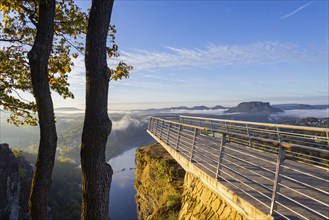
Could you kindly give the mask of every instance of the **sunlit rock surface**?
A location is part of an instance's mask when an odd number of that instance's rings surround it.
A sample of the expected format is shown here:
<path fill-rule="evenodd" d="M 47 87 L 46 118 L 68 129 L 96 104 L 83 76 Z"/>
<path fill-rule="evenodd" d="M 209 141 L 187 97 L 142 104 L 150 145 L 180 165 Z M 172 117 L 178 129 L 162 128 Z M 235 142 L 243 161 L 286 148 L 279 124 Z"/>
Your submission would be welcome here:
<path fill-rule="evenodd" d="M 181 207 L 181 199 L 183 183 L 185 172 L 171 156 L 166 151 L 159 143 L 147 146 L 138 148 L 136 152 L 136 167 L 135 178 L 136 200 L 138 216 L 138 219 L 142 220 L 151 219 L 157 220 L 162 219 L 177 219 L 178 214 Z"/>
<path fill-rule="evenodd" d="M 188 219 L 213 219 L 211 220 L 226 219 L 241 220 L 245 218 L 238 213 L 229 205 L 223 201 L 218 194 L 215 193 L 204 184 L 194 175 L 189 173 L 185 173 L 183 169 L 169 154 L 159 143 L 147 146 L 138 148 L 136 154 L 136 170 L 135 177 L 136 201 L 137 205 L 138 219 L 142 220 L 177 219 L 183 220 Z"/>
<path fill-rule="evenodd" d="M 219 195 L 215 193 L 211 190 L 198 179 L 194 174 L 186 173 L 184 181 L 184 190 L 182 198 L 182 206 L 179 215 L 179 219 L 210 219 L 214 220 L 223 219 L 240 220 L 244 219 L 242 215 L 238 213 L 230 206 L 221 199 Z"/>

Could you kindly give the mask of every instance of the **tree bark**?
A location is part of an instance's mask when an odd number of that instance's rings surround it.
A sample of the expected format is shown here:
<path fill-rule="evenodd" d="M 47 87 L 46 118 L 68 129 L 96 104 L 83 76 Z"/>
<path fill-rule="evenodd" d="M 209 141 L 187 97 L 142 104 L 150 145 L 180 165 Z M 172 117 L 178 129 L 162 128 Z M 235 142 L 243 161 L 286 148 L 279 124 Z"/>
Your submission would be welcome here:
<path fill-rule="evenodd" d="M 30 196 L 29 205 L 30 219 L 48 219 L 48 193 L 51 182 L 51 177 L 54 164 L 57 142 L 57 137 L 54 116 L 53 106 L 48 79 L 48 61 L 52 47 L 54 32 L 55 0 L 40 0 L 39 5 L 39 21 L 37 27 L 37 32 L 33 46 L 31 50 L 28 54 L 29 63 L 31 71 L 33 89 L 33 93 L 36 101 L 39 121 L 40 133 L 40 138 L 38 156 L 33 177 Z"/>
<path fill-rule="evenodd" d="M 107 139 L 111 131 L 112 125 L 107 113 L 109 81 L 110 77 L 110 72 L 107 65 L 106 42 L 113 4 L 114 0 L 93 0 L 89 19 L 86 40 L 85 62 L 86 68 L 86 104 L 84 124 L 82 137 L 81 156 L 82 182 L 82 194 L 83 192 L 82 204 L 81 219 L 94 219 L 98 220 L 103 219 L 108 219 L 109 193 L 113 172 L 111 166 L 106 162 L 105 151 Z"/>

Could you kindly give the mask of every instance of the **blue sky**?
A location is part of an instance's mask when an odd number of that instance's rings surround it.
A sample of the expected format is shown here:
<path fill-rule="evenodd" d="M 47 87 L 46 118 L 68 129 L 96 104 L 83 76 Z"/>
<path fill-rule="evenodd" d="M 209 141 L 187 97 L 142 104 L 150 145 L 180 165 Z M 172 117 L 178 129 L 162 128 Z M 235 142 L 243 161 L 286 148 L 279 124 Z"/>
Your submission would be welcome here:
<path fill-rule="evenodd" d="M 197 105 L 202 104 L 210 106 L 219 104 L 232 106 L 242 101 L 269 101 L 273 103 L 291 103 L 328 104 L 328 1 L 115 1 L 111 23 L 116 25 L 118 31 L 116 40 L 121 52 L 120 59 L 134 66 L 130 79 L 110 83 L 109 101 L 112 108 L 138 108 L 156 106 Z M 79 58 L 70 76 L 71 87 L 76 96 L 75 100 L 63 100 L 54 95 L 55 106 L 71 106 L 84 107 L 84 68 L 83 57 Z M 82 8 L 89 7 L 90 1 L 77 1 Z M 109 64 L 113 66 L 117 61 L 110 60 Z"/>

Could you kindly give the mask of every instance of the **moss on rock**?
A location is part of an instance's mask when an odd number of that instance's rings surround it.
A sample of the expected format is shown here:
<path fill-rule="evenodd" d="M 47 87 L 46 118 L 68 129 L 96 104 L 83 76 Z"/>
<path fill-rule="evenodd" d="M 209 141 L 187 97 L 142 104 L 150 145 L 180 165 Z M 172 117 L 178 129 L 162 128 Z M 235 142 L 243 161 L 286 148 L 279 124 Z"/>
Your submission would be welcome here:
<path fill-rule="evenodd" d="M 138 215 L 138 219 L 177 219 L 178 214 L 181 207 L 181 200 L 183 189 L 183 184 L 185 172 L 179 165 L 160 144 L 153 144 L 148 146 L 138 148 L 136 152 L 136 166 L 135 179 L 136 199 Z"/>

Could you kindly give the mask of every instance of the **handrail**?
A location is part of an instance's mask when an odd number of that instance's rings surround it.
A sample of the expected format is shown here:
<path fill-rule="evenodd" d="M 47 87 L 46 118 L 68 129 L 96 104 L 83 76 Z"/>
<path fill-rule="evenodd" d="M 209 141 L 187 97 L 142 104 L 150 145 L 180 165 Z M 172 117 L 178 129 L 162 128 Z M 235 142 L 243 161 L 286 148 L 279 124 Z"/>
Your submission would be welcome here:
<path fill-rule="evenodd" d="M 173 124 L 181 125 L 184 126 L 192 128 L 196 128 L 200 130 L 207 130 L 207 128 L 199 126 L 192 125 L 178 122 L 167 120 L 160 117 L 152 117 L 154 116 L 150 117 L 156 119 Z"/>
<path fill-rule="evenodd" d="M 261 142 L 270 144 L 273 146 L 279 147 L 283 147 L 287 149 L 297 149 L 303 152 L 314 153 L 320 153 L 329 156 L 329 150 L 315 148 L 296 144 L 292 144 L 285 142 L 281 142 L 279 141 L 266 139 L 257 137 L 249 136 L 233 132 L 231 132 L 217 131 L 220 133 L 233 136 L 241 137 L 241 138 L 253 140 Z M 178 117 L 182 118 L 201 119 L 207 121 L 211 120 L 214 121 L 223 122 L 227 122 L 239 124 L 245 124 L 261 126 L 270 127 L 274 127 L 272 126 L 283 128 L 289 128 L 294 129 L 298 128 L 298 130 L 308 130 L 315 131 L 315 130 L 324 132 L 328 130 L 329 133 L 329 129 L 312 127 L 294 126 L 278 124 L 273 124 L 253 122 L 239 121 L 229 120 L 215 119 L 190 116 L 180 116 Z M 212 131 L 208 128 L 194 125 L 173 121 L 164 119 L 165 118 L 159 117 L 151 117 L 166 122 L 170 123 L 175 124 L 206 131 Z M 173 117 L 170 118 L 174 118 L 174 115 Z"/>
<path fill-rule="evenodd" d="M 219 122 L 226 122 L 238 124 L 244 124 L 260 126 L 276 128 L 282 128 L 291 129 L 304 130 L 313 131 L 324 132 L 328 132 L 329 134 L 329 128 L 308 127 L 304 126 L 286 125 L 282 124 L 266 123 L 257 122 L 243 121 L 239 121 L 223 119 L 218 119 L 202 117 L 189 116 L 179 115 L 180 118 L 182 118 L 197 119 L 207 121 L 209 120 Z"/>

